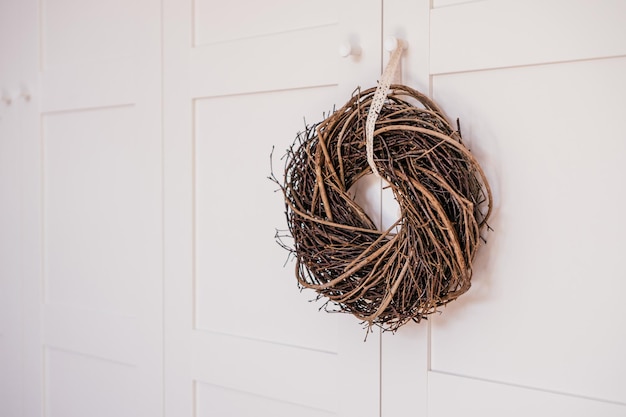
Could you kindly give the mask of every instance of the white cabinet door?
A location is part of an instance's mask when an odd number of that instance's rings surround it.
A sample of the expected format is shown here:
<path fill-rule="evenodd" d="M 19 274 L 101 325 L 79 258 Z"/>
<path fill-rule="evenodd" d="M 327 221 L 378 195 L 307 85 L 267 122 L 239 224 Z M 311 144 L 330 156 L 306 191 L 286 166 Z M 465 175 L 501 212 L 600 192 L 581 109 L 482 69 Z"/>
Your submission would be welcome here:
<path fill-rule="evenodd" d="M 32 263 L 27 260 L 27 240 L 33 237 L 33 225 L 28 224 L 30 209 L 26 207 L 34 189 L 30 187 L 33 177 L 27 157 L 37 139 L 37 102 L 36 98 L 37 62 L 37 1 L 27 0 L 19 2 L 0 1 L 0 326 L 0 416 L 20 416 L 38 411 L 39 378 L 31 379 L 35 375 L 34 368 L 27 360 L 34 354 L 41 356 L 40 346 L 37 346 L 39 330 L 39 319 L 36 305 L 28 295 L 38 295 L 32 291 L 34 283 L 39 283 L 39 275 L 33 273 Z M 25 349 L 27 340 L 34 343 Z M 37 376 L 42 375 L 39 367 Z"/>
<path fill-rule="evenodd" d="M 380 73 L 381 35 L 381 1 L 223 1 L 200 0 L 191 5 L 176 1 L 165 1 L 164 99 L 165 107 L 166 323 L 166 382 L 166 410 L 170 415 L 225 416 L 374 416 L 379 414 L 379 336 L 374 332 L 364 344 L 365 332 L 353 317 L 318 313 L 319 304 L 306 302 L 316 297 L 311 291 L 299 294 L 291 262 L 285 263 L 288 254 L 274 242 L 275 228 L 286 228 L 282 197 L 268 177 L 270 173 L 270 153 L 274 147 L 274 169 L 281 176 L 283 154 L 305 124 L 319 121 L 335 106 L 342 106 L 356 87 L 374 85 Z M 361 56 L 339 57 L 339 44 L 350 41 L 361 48 Z"/>
<path fill-rule="evenodd" d="M 623 415 L 626 411 L 626 364 L 622 358 L 626 347 L 626 309 L 620 298 L 625 288 L 620 261 L 626 224 L 620 207 L 626 202 L 625 171 L 626 143 L 620 120 L 626 108 L 624 73 L 626 69 L 626 4 L 615 1 L 561 1 L 516 3 L 492 1 L 435 9 L 431 17 L 433 89 L 435 99 L 464 122 L 472 149 L 485 164 L 496 191 L 494 229 L 478 260 L 473 290 L 433 323 L 431 369 L 445 375 L 432 380 L 431 393 L 437 415 L 446 415 L 457 405 L 442 401 L 446 389 L 476 389 L 468 407 L 495 415 L 515 409 L 520 413 L 536 410 L 540 395 L 546 396 L 544 414 L 592 415 Z M 455 378 L 469 378 L 524 387 L 490 404 L 484 398 L 497 396 L 498 385 Z M 451 34 L 447 27 L 456 27 L 463 36 Z M 562 395 L 581 397 L 586 400 L 563 399 Z"/>
<path fill-rule="evenodd" d="M 117 0 L 104 2 L 76 0 L 44 0 L 40 2 L 41 38 L 41 119 L 39 158 L 42 231 L 40 246 L 42 271 L 40 302 L 43 310 L 43 362 L 39 373 L 43 376 L 45 416 L 154 416 L 162 414 L 162 186 L 160 6 L 158 2 Z"/>
<path fill-rule="evenodd" d="M 483 166 L 494 190 L 495 208 L 487 241 L 476 258 L 472 289 L 432 318 L 424 347 L 415 341 L 413 351 L 424 356 L 386 356 L 398 339 L 383 339 L 383 411 L 386 392 L 396 393 L 386 385 L 387 362 L 399 370 L 405 362 L 421 373 L 401 376 L 396 385 L 426 393 L 427 407 L 416 410 L 413 415 L 524 416 L 531 415 L 622 416 L 626 414 L 626 309 L 622 296 L 626 289 L 621 261 L 626 223 L 624 218 L 626 138 L 622 128 L 626 91 L 626 3 L 618 1 L 441 1 L 435 1 L 430 16 L 429 59 L 411 63 L 410 73 L 429 65 L 431 94 L 452 119 L 459 117 L 464 139 Z M 401 329 L 395 337 L 409 339 L 416 334 L 410 327 Z M 417 402 L 407 398 L 394 406 L 407 410 Z M 395 23 L 413 28 L 413 19 L 400 17 Z M 410 51 L 419 38 L 409 35 Z"/>

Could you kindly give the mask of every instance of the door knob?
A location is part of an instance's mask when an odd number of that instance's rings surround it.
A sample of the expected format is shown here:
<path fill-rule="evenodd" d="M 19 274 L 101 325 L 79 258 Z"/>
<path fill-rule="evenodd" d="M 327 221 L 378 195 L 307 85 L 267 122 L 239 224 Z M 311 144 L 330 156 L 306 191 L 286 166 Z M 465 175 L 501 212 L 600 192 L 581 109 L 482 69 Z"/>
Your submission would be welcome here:
<path fill-rule="evenodd" d="M 359 56 L 361 53 L 360 47 L 352 45 L 350 42 L 344 42 L 339 46 L 338 51 L 340 56 L 344 58 L 346 58 L 349 56 Z"/>
<path fill-rule="evenodd" d="M 408 47 L 408 42 L 402 39 L 399 39 L 393 36 L 387 36 L 384 41 L 384 49 L 388 52 L 393 52 L 396 48 L 400 48 L 405 49 Z"/>
<path fill-rule="evenodd" d="M 25 101 L 27 102 L 31 100 L 32 97 L 30 92 L 26 85 L 21 85 L 19 97 Z"/>
<path fill-rule="evenodd" d="M 5 89 L 3 89 L 1 94 L 1 98 L 0 99 L 8 106 L 12 104 L 13 99 L 10 93 Z"/>

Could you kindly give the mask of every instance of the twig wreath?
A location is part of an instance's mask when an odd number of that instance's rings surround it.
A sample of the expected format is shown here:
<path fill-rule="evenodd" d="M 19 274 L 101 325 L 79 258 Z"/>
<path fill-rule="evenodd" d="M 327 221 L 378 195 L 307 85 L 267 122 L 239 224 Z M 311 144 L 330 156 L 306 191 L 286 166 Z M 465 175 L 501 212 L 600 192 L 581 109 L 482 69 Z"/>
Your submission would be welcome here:
<path fill-rule="evenodd" d="M 417 322 L 470 289 L 473 260 L 492 207 L 491 191 L 480 165 L 462 142 L 460 131 L 452 128 L 437 105 L 425 95 L 405 85 L 391 85 L 372 126 L 374 140 L 369 164 L 366 149 L 367 119 L 375 102 L 375 88 L 355 92 L 347 103 L 320 123 L 305 128 L 287 151 L 283 182 L 271 177 L 280 187 L 284 196 L 288 228 L 293 241 L 293 247 L 278 241 L 296 257 L 296 276 L 301 287 L 315 290 L 319 297 L 338 306 L 339 311 L 353 314 L 370 328 L 375 325 L 392 332 L 411 320 Z M 362 177 L 376 171 L 388 183 L 400 208 L 400 218 L 385 231 L 378 230 L 372 220 L 353 199 L 349 190 Z"/>

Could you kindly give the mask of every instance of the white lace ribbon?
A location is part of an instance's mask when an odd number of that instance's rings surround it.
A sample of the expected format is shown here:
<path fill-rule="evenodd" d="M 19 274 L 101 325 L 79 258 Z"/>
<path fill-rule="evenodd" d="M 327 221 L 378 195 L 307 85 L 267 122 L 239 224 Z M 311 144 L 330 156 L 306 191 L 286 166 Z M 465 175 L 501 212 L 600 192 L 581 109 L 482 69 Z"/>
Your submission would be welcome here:
<path fill-rule="evenodd" d="M 367 160 L 374 174 L 380 178 L 381 176 L 375 164 L 374 157 L 374 148 L 373 144 L 374 136 L 375 124 L 379 114 L 385 101 L 398 66 L 403 50 L 403 46 L 399 43 L 391 54 L 389 61 L 384 70 L 374 95 L 368 114 L 366 121 L 366 146 Z"/>

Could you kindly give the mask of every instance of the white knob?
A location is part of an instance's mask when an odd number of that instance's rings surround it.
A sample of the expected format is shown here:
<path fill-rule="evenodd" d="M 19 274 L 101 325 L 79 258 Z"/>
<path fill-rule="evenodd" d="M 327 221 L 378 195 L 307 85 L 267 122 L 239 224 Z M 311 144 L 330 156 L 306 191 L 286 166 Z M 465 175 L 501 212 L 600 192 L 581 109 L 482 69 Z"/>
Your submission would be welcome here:
<path fill-rule="evenodd" d="M 28 89 L 25 85 L 22 85 L 20 89 L 20 98 L 21 98 L 25 101 L 30 101 L 31 97 L 30 91 Z"/>
<path fill-rule="evenodd" d="M 9 92 L 8 91 L 3 89 L 2 91 L 1 98 L 1 99 L 7 106 L 11 104 L 13 100 Z"/>
<path fill-rule="evenodd" d="M 389 52 L 393 52 L 396 48 L 401 48 L 406 49 L 408 45 L 406 41 L 399 39 L 393 36 L 389 36 L 385 38 L 384 43 L 384 49 Z"/>
<path fill-rule="evenodd" d="M 340 45 L 338 49 L 339 55 L 344 58 L 345 58 L 352 55 L 352 56 L 356 56 L 360 55 L 360 48 L 358 47 L 353 47 L 351 43 L 347 42 L 345 42 Z"/>

